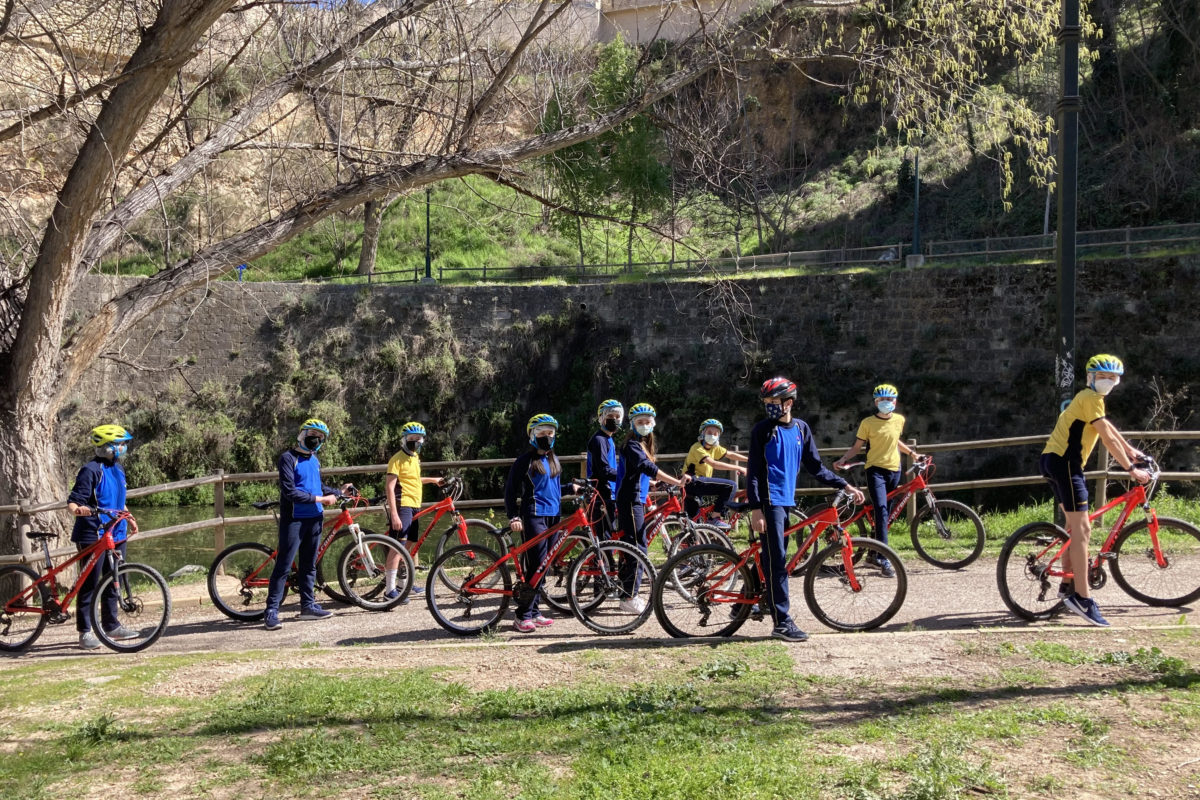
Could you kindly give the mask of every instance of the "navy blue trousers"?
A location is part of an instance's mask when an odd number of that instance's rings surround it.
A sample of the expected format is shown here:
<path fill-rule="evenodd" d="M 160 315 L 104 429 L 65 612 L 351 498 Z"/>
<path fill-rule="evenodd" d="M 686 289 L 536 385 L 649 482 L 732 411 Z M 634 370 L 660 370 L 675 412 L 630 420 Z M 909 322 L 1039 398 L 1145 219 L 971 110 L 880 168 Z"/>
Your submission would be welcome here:
<path fill-rule="evenodd" d="M 788 521 L 787 513 L 790 507 L 764 505 L 762 510 L 765 520 L 765 532 L 761 534 L 762 550 L 762 565 L 766 583 L 764 590 L 766 609 L 770 612 L 774 624 L 778 626 L 790 621 L 790 605 L 786 564 L 786 540 L 784 536 Z"/>
<path fill-rule="evenodd" d="M 899 470 L 894 471 L 876 467 L 871 467 L 866 470 L 867 487 L 873 510 L 875 533 L 875 538 L 885 544 L 888 543 L 888 527 L 889 510 L 887 498 L 888 493 L 898 487 L 901 474 Z"/>
<path fill-rule="evenodd" d="M 315 605 L 314 589 L 316 574 L 316 560 L 322 532 L 322 516 L 289 520 L 281 518 L 279 528 L 279 539 L 275 565 L 270 580 L 266 607 L 268 611 L 278 611 L 286 589 L 286 582 L 293 560 L 296 560 L 301 609 L 307 609 Z"/>
<path fill-rule="evenodd" d="M 646 538 L 645 511 L 643 503 L 623 502 L 618 497 L 618 512 L 620 528 L 623 533 L 622 541 L 638 547 L 643 553 L 647 552 Z M 641 570 L 632 559 L 622 558 L 618 573 L 627 597 L 636 596 L 640 588 Z"/>
<path fill-rule="evenodd" d="M 725 506 L 735 489 L 736 485 L 732 480 L 713 478 L 694 477 L 686 486 L 685 511 L 690 518 L 694 518 L 699 511 L 701 497 L 715 497 L 714 512 L 724 514 Z"/>
<path fill-rule="evenodd" d="M 549 552 L 551 543 L 560 537 L 556 535 L 544 539 L 523 552 L 521 556 L 525 580 L 530 580 L 541 566 Z M 558 517 L 533 516 L 523 518 L 523 541 L 527 542 L 544 532 L 559 521 Z M 524 606 L 517 601 L 515 612 L 517 620 L 533 619 L 540 614 L 541 591 L 544 580 L 544 575 L 534 586 L 535 590 L 529 604 Z"/>
<path fill-rule="evenodd" d="M 95 623 L 91 616 L 91 608 L 96 590 L 101 579 L 105 573 L 105 560 L 103 556 L 83 582 L 76 597 L 76 630 L 81 633 L 91 630 Z M 105 631 L 118 627 L 118 594 L 116 582 L 109 584 L 103 595 L 103 603 L 101 609 L 101 623 Z M 117 549 L 123 560 L 126 550 L 126 541 L 117 544 Z M 76 543 L 78 551 L 82 551 L 95 542 Z M 86 559 L 80 562 L 81 567 L 86 565 Z"/>

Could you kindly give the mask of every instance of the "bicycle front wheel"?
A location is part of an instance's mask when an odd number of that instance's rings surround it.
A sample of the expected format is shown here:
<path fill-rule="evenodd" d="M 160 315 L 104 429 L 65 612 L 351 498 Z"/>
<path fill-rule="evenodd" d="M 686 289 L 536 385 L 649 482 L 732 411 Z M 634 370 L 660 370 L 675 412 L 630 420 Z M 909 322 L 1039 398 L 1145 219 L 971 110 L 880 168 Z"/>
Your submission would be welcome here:
<path fill-rule="evenodd" d="M 436 622 L 447 631 L 460 635 L 478 635 L 495 630 L 507 609 L 511 599 L 512 579 L 508 565 L 499 554 L 480 545 L 462 545 L 449 549 L 432 564 L 426 585 L 426 597 L 427 605 Z"/>
<path fill-rule="evenodd" d="M 1069 538 L 1066 530 L 1047 522 L 1035 522 L 1022 527 L 1012 534 L 1002 547 L 997 564 L 997 584 L 1003 602 L 1017 616 L 1030 621 L 1045 620 L 1064 609 L 1057 593 L 1058 588 L 1050 573 L 1052 565 L 1058 570 L 1063 565 L 1058 560 L 1059 554 Z"/>
<path fill-rule="evenodd" d="M 265 613 L 270 578 L 275 566 L 275 551 L 265 545 L 253 542 L 245 542 L 232 545 L 221 552 L 213 562 L 207 578 L 208 593 L 216 608 L 230 618 L 239 621 L 253 621 L 262 619 Z M 286 596 L 287 586 L 285 582 L 282 595 Z"/>
<path fill-rule="evenodd" d="M 91 608 L 92 620 L 98 621 L 93 630 L 100 641 L 108 647 L 119 652 L 138 652 L 154 644 L 166 630 L 171 615 L 171 598 L 165 579 L 155 570 L 147 565 L 120 562 L 115 571 L 103 576 L 96 590 Z M 111 612 L 115 605 L 106 596 L 116 592 L 115 618 L 109 619 L 105 607 Z"/>
<path fill-rule="evenodd" d="M 976 560 L 982 552 L 985 541 L 985 533 L 982 520 L 974 510 L 962 503 L 949 500 L 935 500 L 932 507 L 928 505 L 920 509 L 911 523 L 910 534 L 913 545 L 919 555 L 929 563 L 943 569 L 961 569 Z"/>
<path fill-rule="evenodd" d="M 650 559 L 637 548 L 623 542 L 610 540 L 596 544 L 585 551 L 572 563 L 567 580 L 568 597 L 572 612 L 587 628 L 604 635 L 614 635 L 632 632 L 642 625 L 650 615 L 655 571 Z M 641 572 L 640 580 L 631 578 L 635 572 Z"/>
<path fill-rule="evenodd" d="M 21 652 L 31 646 L 44 630 L 48 622 L 48 613 L 45 608 L 50 599 L 49 591 L 43 583 L 33 586 L 31 591 L 26 591 L 39 577 L 35 571 L 25 565 L 7 565 L 0 568 L 0 598 L 4 598 L 4 605 L 0 609 L 0 650 L 11 652 Z"/>
<path fill-rule="evenodd" d="M 1185 521 L 1160 516 L 1158 520 L 1157 549 L 1151 537 L 1148 519 L 1126 527 L 1112 546 L 1115 557 L 1112 562 L 1113 577 L 1125 592 L 1135 599 L 1152 606 L 1183 606 L 1200 598 L 1200 530 Z"/>
<path fill-rule="evenodd" d="M 833 544 L 817 554 L 805 575 L 804 592 L 807 605 L 817 619 L 827 626 L 842 631 L 862 631 L 874 629 L 888 622 L 902 607 L 907 591 L 907 575 L 902 561 L 891 548 L 874 539 L 853 537 L 850 546 L 854 549 L 848 554 L 844 543 Z M 895 577 L 883 577 L 877 563 L 880 558 L 886 558 L 895 570 Z"/>
<path fill-rule="evenodd" d="M 507 541 L 498 528 L 485 520 L 475 519 L 465 519 L 465 542 L 457 525 L 453 525 L 446 530 L 437 542 L 435 557 L 440 557 L 445 551 L 454 546 L 467 544 L 478 544 L 502 555 L 508 552 Z"/>
<path fill-rule="evenodd" d="M 674 638 L 729 637 L 750 617 L 753 604 L 759 602 L 761 591 L 757 579 L 748 566 L 741 563 L 741 556 L 719 545 L 699 545 L 680 552 L 663 566 L 656 579 L 652 593 L 655 615 L 663 629 Z"/>
<path fill-rule="evenodd" d="M 573 614 L 569 599 L 568 576 L 572 565 L 591 545 L 591 539 L 581 534 L 570 534 L 553 546 L 552 557 L 547 565 L 540 592 L 540 596 L 550 607 L 563 614 Z"/>
<path fill-rule="evenodd" d="M 339 558 L 337 573 L 339 585 L 343 593 L 353 604 L 370 611 L 384 611 L 392 609 L 406 600 L 412 588 L 415 572 L 413 559 L 404 545 L 391 537 L 378 535 L 362 536 L 361 545 L 355 543 L 352 537 Z M 387 597 L 385 571 L 393 560 L 396 564 L 395 597 Z"/>
<path fill-rule="evenodd" d="M 718 545 L 731 550 L 735 549 L 728 535 L 720 529 L 707 523 L 694 523 L 685 531 L 681 532 L 672 539 L 670 556 L 673 557 L 683 550 L 692 547 L 705 544 Z"/>

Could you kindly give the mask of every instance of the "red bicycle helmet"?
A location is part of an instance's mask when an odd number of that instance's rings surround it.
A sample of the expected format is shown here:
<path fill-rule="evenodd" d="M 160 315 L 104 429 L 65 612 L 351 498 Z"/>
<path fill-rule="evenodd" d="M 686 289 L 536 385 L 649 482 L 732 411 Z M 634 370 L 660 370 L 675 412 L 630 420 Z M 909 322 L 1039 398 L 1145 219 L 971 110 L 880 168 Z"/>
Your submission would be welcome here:
<path fill-rule="evenodd" d="M 797 386 L 791 381 L 781 376 L 769 379 L 763 383 L 760 389 L 760 397 L 764 399 L 773 398 L 785 399 L 797 397 Z"/>

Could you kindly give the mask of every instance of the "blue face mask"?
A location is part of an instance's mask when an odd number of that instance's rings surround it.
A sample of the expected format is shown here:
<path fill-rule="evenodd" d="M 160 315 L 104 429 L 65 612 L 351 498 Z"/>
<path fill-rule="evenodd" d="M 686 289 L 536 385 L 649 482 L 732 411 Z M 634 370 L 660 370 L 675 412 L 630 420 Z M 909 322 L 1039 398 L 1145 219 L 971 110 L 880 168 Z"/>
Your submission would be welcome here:
<path fill-rule="evenodd" d="M 764 405 L 767 416 L 773 420 L 779 420 L 786 414 L 782 404 L 766 403 Z"/>
<path fill-rule="evenodd" d="M 877 408 L 880 413 L 885 414 L 891 414 L 895 409 L 896 405 L 894 401 L 888 400 L 877 403 Z"/>

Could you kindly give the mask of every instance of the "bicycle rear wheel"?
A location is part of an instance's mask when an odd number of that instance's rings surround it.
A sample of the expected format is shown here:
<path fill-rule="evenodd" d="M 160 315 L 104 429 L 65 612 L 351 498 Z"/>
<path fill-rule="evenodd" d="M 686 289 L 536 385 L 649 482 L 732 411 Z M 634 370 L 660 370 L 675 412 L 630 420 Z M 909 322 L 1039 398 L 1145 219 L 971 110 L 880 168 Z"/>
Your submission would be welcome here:
<path fill-rule="evenodd" d="M 11 652 L 21 652 L 31 646 L 44 630 L 48 622 L 48 616 L 45 608 L 50 599 L 49 591 L 44 584 L 38 584 L 21 602 L 16 599 L 39 578 L 35 571 L 25 565 L 7 565 L 0 568 L 0 597 L 6 601 L 0 609 L 0 650 Z"/>
<path fill-rule="evenodd" d="M 933 565 L 943 569 L 961 569 L 976 560 L 982 552 L 985 541 L 985 533 L 982 521 L 974 510 L 962 503 L 949 500 L 935 500 L 932 507 L 926 505 L 919 510 L 911 523 L 910 532 L 912 543 L 920 557 Z"/>
<path fill-rule="evenodd" d="M 270 577 L 275 567 L 275 551 L 265 545 L 253 542 L 244 542 L 229 546 L 218 555 L 211 566 L 207 579 L 208 593 L 216 608 L 230 618 L 239 621 L 253 621 L 262 619 L 265 612 Z M 286 582 L 283 589 L 283 597 L 287 592 Z"/>
<path fill-rule="evenodd" d="M 606 541 L 590 547 L 572 563 L 567 580 L 568 597 L 572 612 L 586 627 L 600 634 L 613 635 L 632 632 L 642 625 L 650 615 L 655 571 L 650 559 L 637 548 L 620 541 Z M 635 582 L 635 590 L 627 590 L 628 575 L 635 570 L 641 571 L 640 582 Z"/>
<path fill-rule="evenodd" d="M 733 551 L 718 545 L 699 545 L 680 552 L 662 567 L 654 584 L 652 596 L 656 618 L 667 633 L 676 638 L 731 636 L 750 617 L 752 605 L 760 600 L 761 590 L 756 577 L 748 566 L 740 563 L 741 557 Z"/>
<path fill-rule="evenodd" d="M 447 631 L 460 635 L 477 635 L 495 630 L 507 609 L 511 599 L 512 579 L 508 564 L 502 562 L 502 556 L 480 545 L 459 545 L 448 550 L 431 565 L 426 587 L 427 605 L 436 622 Z"/>
<path fill-rule="evenodd" d="M 1057 593 L 1057 582 L 1048 574 L 1052 565 L 1060 566 L 1058 555 L 1069 536 L 1063 529 L 1048 522 L 1035 522 L 1022 527 L 1011 535 L 1002 547 L 997 564 L 997 582 L 1001 597 L 1007 607 L 1017 616 L 1030 621 L 1045 620 L 1064 609 Z"/>
<path fill-rule="evenodd" d="M 108 647 L 119 652 L 137 652 L 149 647 L 161 637 L 169 623 L 171 611 L 171 597 L 165 580 L 155 569 L 143 564 L 119 562 L 115 571 L 104 575 L 98 585 L 92 602 L 91 619 L 98 622 L 93 629 L 99 640 Z M 115 619 L 106 620 L 103 610 L 106 604 L 105 594 L 115 591 L 117 595 Z M 119 638 L 124 631 L 137 632 L 137 638 Z"/>
<path fill-rule="evenodd" d="M 705 544 L 718 545 L 731 550 L 735 549 L 728 535 L 720 529 L 707 523 L 693 523 L 687 531 L 679 533 L 672 541 L 671 558 L 683 550 L 692 547 Z"/>
<path fill-rule="evenodd" d="M 1152 606 L 1183 606 L 1200 598 L 1200 530 L 1188 523 L 1177 519 L 1159 517 L 1157 534 L 1158 548 L 1156 552 L 1147 519 L 1127 526 L 1113 544 L 1112 576 L 1125 592 L 1135 599 Z M 1159 552 L 1162 557 L 1161 565 L 1158 556 Z"/>
<path fill-rule="evenodd" d="M 446 530 L 439 539 L 436 546 L 435 558 L 440 556 L 449 548 L 457 545 L 473 543 L 481 545 L 501 555 L 507 554 L 508 550 L 507 541 L 498 528 L 485 520 L 475 519 L 465 519 L 464 523 L 466 527 L 466 541 L 462 542 L 457 525 L 453 525 Z"/>
<path fill-rule="evenodd" d="M 804 592 L 807 605 L 816 618 L 826 626 L 842 631 L 862 631 L 874 629 L 888 622 L 902 607 L 907 591 L 907 577 L 904 565 L 895 551 L 877 540 L 856 537 L 851 539 L 852 552 L 848 558 L 843 543 L 831 545 L 816 555 L 805 576 Z M 895 577 L 884 578 L 878 567 L 872 566 L 879 558 L 888 558 L 895 571 Z M 858 555 L 864 556 L 860 562 L 855 559 Z"/>
<path fill-rule="evenodd" d="M 338 582 L 343 594 L 354 604 L 366 610 L 375 611 L 389 610 L 404 602 L 411 591 L 415 574 L 413 560 L 404 544 L 390 537 L 378 535 L 362 536 L 362 545 L 356 545 L 352 536 L 338 561 Z M 386 596 L 386 579 L 385 572 L 389 559 L 397 562 L 396 585 L 397 595 L 391 599 Z"/>

